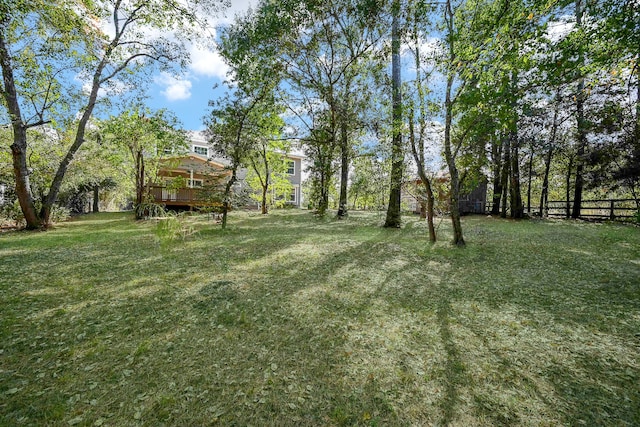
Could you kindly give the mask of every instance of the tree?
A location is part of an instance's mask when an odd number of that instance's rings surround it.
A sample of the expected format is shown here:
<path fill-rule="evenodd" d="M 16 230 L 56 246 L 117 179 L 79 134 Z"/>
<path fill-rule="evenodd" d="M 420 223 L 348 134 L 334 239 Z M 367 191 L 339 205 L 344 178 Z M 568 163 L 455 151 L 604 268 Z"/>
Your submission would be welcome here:
<path fill-rule="evenodd" d="M 454 109 L 454 105 L 456 98 L 453 94 L 456 75 L 456 64 L 459 59 L 456 45 L 457 37 L 455 33 L 458 29 L 454 10 L 450 0 L 446 0 L 444 15 L 446 27 L 446 31 L 445 41 L 447 48 L 447 54 L 445 66 L 446 80 L 445 98 L 444 107 L 445 113 L 444 136 L 444 153 L 449 172 L 450 180 L 450 213 L 453 229 L 453 244 L 457 246 L 465 246 L 460 218 L 459 205 L 459 174 L 455 159 L 457 150 L 452 147 L 452 132 Z"/>
<path fill-rule="evenodd" d="M 425 12 L 426 5 L 421 2 L 411 2 L 412 9 L 409 13 L 410 26 L 409 35 L 411 45 L 410 49 L 413 56 L 416 72 L 414 83 L 415 90 L 414 99 L 409 102 L 409 111 L 406 118 L 409 123 L 409 137 L 411 149 L 419 178 L 424 187 L 426 200 L 420 203 L 425 207 L 429 233 L 429 239 L 432 243 L 436 241 L 436 233 L 434 223 L 434 204 L 435 200 L 431 180 L 427 173 L 427 159 L 425 155 L 425 145 L 429 140 L 426 134 L 431 130 L 427 115 L 428 104 L 428 88 L 424 88 L 423 75 L 423 62 L 420 44 L 424 34 L 419 30 L 419 26 L 427 24 L 421 18 L 429 15 Z M 416 133 L 416 123 L 418 128 Z"/>
<path fill-rule="evenodd" d="M 353 94 L 366 73 L 363 66 L 380 37 L 377 31 L 378 2 L 357 3 L 350 0 L 332 0 L 324 2 L 303 1 L 262 2 L 254 13 L 238 20 L 223 36 L 223 44 L 234 67 L 238 71 L 235 76 L 241 87 L 260 85 L 260 81 L 273 80 L 273 76 L 259 72 L 263 65 L 288 84 L 279 86 L 282 97 L 295 117 L 290 123 L 299 129 L 304 129 L 305 135 L 299 135 L 302 142 L 310 146 L 305 149 L 312 163 L 311 177 L 319 188 L 316 193 L 319 199 L 314 201 L 321 215 L 328 209 L 329 184 L 334 173 L 333 162 L 340 153 L 341 193 L 338 216 L 342 217 L 347 214 L 346 194 L 352 141 L 359 103 Z"/>
<path fill-rule="evenodd" d="M 290 150 L 286 141 L 277 139 L 284 124 L 275 108 L 265 112 L 257 125 L 262 129 L 261 135 L 258 136 L 255 147 L 248 153 L 248 162 L 251 168 L 247 180 L 250 186 L 260 191 L 259 200 L 262 214 L 267 214 L 270 203 L 269 196 L 269 189 L 273 187 L 281 191 L 292 188 L 287 175 L 288 164 L 286 153 Z"/>
<path fill-rule="evenodd" d="M 272 104 L 269 102 L 271 93 L 268 86 L 257 92 L 245 92 L 239 89 L 233 94 L 228 93 L 220 99 L 211 103 L 212 109 L 210 114 L 205 120 L 208 137 L 215 151 L 230 162 L 231 176 L 224 188 L 222 228 L 226 228 L 228 212 L 231 208 L 232 200 L 232 189 L 237 180 L 238 169 L 249 162 L 250 156 L 255 152 L 258 142 L 273 132 L 273 121 L 264 120 L 264 114 Z"/>
<path fill-rule="evenodd" d="M 152 111 L 140 106 L 128 110 L 117 116 L 113 116 L 101 125 L 101 141 L 120 147 L 129 152 L 135 189 L 134 206 L 140 206 L 145 200 L 145 188 L 150 179 L 155 179 L 159 160 L 168 153 L 174 153 L 186 150 L 188 146 L 186 133 L 178 128 L 177 118 L 165 110 Z"/>
<path fill-rule="evenodd" d="M 35 200 L 30 178 L 31 172 L 28 167 L 28 130 L 50 124 L 55 113 L 55 108 L 62 100 L 60 89 L 67 70 L 75 66 L 74 61 L 64 57 L 63 53 L 67 50 L 74 52 L 74 48 L 86 38 L 91 42 L 95 33 L 83 24 L 82 19 L 78 14 L 74 4 L 63 1 L 53 4 L 40 4 L 40 2 L 21 1 L 14 4 L 7 2 L 0 2 L 0 66 L 3 78 L 0 93 L 11 125 L 12 137 L 11 151 L 16 194 L 28 228 L 33 229 L 39 228 L 43 223 L 43 219 L 36 211 Z"/>
<path fill-rule="evenodd" d="M 138 72 L 157 65 L 162 69 L 169 70 L 185 65 L 188 58 L 184 40 L 207 26 L 198 13 L 212 12 L 223 3 L 219 0 L 173 2 L 169 0 L 157 0 L 140 3 L 123 2 L 119 0 L 106 0 L 94 2 L 63 2 L 40 8 L 40 2 L 19 2 L 20 7 L 10 9 L 3 1 L 0 25 L 0 62 L 3 74 L 2 94 L 12 121 L 14 140 L 12 147 L 17 192 L 29 229 L 48 225 L 52 208 L 56 200 L 69 165 L 84 142 L 88 123 L 99 101 L 100 90 L 107 88 L 114 89 L 127 85 L 127 80 L 139 76 Z M 74 81 L 67 74 L 58 70 L 57 63 L 67 61 L 72 70 L 88 81 L 88 88 L 81 103 L 74 140 L 61 160 L 47 193 L 43 196 L 41 212 L 35 212 L 26 165 L 27 140 L 26 131 L 27 127 L 40 125 L 51 121 L 51 107 L 65 81 Z M 20 35 L 27 23 L 35 23 L 37 30 L 32 48 L 20 51 Z M 24 105 L 34 101 L 37 120 L 31 122 L 23 118 Z M 29 66 L 34 66 L 38 73 L 50 79 L 38 79 L 36 87 L 30 87 Z M 111 32 L 102 32 L 99 25 L 103 22 L 111 24 Z M 31 58 L 50 58 L 50 63 L 40 63 Z"/>
<path fill-rule="evenodd" d="M 577 164 L 576 168 L 574 190 L 574 201 L 571 216 L 573 218 L 579 218 L 581 211 L 584 182 L 584 175 L 585 153 L 587 146 L 587 123 L 585 119 L 584 107 L 586 94 L 585 89 L 585 78 L 582 71 L 584 64 L 584 36 L 582 20 L 583 14 L 583 0 L 575 0 L 575 14 L 577 33 L 576 32 L 577 62 L 574 68 L 578 74 L 577 79 L 577 87 L 575 96 L 576 114 Z"/>
<path fill-rule="evenodd" d="M 392 60 L 392 162 L 390 180 L 390 190 L 388 207 L 384 226 L 390 228 L 399 228 L 401 225 L 401 207 L 400 205 L 403 173 L 404 153 L 402 142 L 402 122 L 403 118 L 401 88 L 400 37 L 400 0 L 394 0 L 392 4 L 392 21 L 391 38 Z"/>

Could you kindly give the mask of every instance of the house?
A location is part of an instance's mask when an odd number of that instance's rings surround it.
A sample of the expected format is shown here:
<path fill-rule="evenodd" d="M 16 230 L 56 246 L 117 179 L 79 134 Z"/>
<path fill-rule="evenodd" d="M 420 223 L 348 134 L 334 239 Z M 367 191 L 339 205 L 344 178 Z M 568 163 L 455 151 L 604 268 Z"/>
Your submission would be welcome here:
<path fill-rule="evenodd" d="M 460 214 L 483 214 L 486 212 L 487 194 L 487 179 L 482 179 L 469 191 L 460 191 L 458 203 Z M 403 184 L 402 195 L 402 202 L 413 213 L 420 214 L 425 207 L 421 206 L 421 201 L 426 200 L 424 187 L 421 180 L 418 178 Z M 449 193 L 448 189 L 449 181 L 447 176 L 438 176 L 432 182 L 432 187 L 435 197 L 435 204 L 437 209 L 442 212 L 449 212 Z"/>
<path fill-rule="evenodd" d="M 289 205 L 298 207 L 302 206 L 302 193 L 301 189 L 302 177 L 302 165 L 304 156 L 297 154 L 286 153 L 288 154 L 283 154 L 287 159 L 287 177 L 292 186 L 289 195 L 282 195 L 274 194 L 275 200 L 285 198 L 285 202 Z"/>
<path fill-rule="evenodd" d="M 225 169 L 225 165 L 220 162 L 215 161 L 194 152 L 188 154 L 162 159 L 159 166 L 158 177 L 159 182 L 148 185 L 149 193 L 155 203 L 163 204 L 174 209 L 191 209 L 199 207 L 213 206 L 220 204 L 219 195 L 221 187 L 230 176 L 231 172 Z"/>
<path fill-rule="evenodd" d="M 204 136 L 198 132 L 191 132 L 188 152 L 170 156 L 161 160 L 158 172 L 159 182 L 148 185 L 150 195 L 155 203 L 163 204 L 176 209 L 189 209 L 213 206 L 220 204 L 219 198 L 222 188 L 232 174 L 227 168 L 229 162 L 225 159 L 213 157 L 213 152 Z M 302 203 L 301 183 L 302 179 L 302 163 L 304 156 L 293 154 L 283 154 L 287 159 L 287 174 L 292 187 L 289 194 L 273 194 L 274 200 L 284 200 L 287 205 L 300 207 Z M 237 171 L 238 181 L 235 186 L 236 192 L 248 191 L 248 185 L 245 181 L 248 171 L 244 167 Z"/>

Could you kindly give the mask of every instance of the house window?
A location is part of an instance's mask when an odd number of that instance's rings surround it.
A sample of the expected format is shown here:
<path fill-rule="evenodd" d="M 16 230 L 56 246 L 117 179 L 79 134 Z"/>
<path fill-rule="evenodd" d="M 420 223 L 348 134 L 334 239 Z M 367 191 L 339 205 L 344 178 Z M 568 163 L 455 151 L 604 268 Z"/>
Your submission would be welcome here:
<path fill-rule="evenodd" d="M 290 203 L 296 203 L 297 199 L 296 187 L 292 187 L 289 192 L 279 192 L 275 194 L 275 200 L 282 201 L 284 200 L 285 202 Z"/>
<path fill-rule="evenodd" d="M 201 179 L 190 179 L 189 178 L 188 183 L 189 188 L 192 188 L 203 187 L 203 180 Z"/>
<path fill-rule="evenodd" d="M 193 148 L 193 152 L 197 154 L 202 155 L 206 157 L 208 157 L 209 153 L 208 151 L 208 147 L 202 146 L 198 146 L 194 145 Z"/>
<path fill-rule="evenodd" d="M 292 175 L 296 174 L 295 173 L 295 163 L 293 160 L 289 160 L 287 164 L 288 168 L 287 170 L 287 174 Z"/>

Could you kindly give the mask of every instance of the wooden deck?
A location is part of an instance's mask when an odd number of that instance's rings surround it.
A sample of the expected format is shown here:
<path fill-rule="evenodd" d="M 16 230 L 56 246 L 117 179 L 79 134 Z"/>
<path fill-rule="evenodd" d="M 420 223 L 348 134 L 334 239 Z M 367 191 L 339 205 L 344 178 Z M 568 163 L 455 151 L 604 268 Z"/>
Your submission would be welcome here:
<path fill-rule="evenodd" d="M 195 207 L 206 207 L 221 206 L 222 204 L 218 201 L 212 200 L 211 193 L 201 188 L 191 188 L 169 189 L 164 186 L 149 186 L 149 192 L 155 203 L 176 207 L 186 207 L 190 208 Z"/>

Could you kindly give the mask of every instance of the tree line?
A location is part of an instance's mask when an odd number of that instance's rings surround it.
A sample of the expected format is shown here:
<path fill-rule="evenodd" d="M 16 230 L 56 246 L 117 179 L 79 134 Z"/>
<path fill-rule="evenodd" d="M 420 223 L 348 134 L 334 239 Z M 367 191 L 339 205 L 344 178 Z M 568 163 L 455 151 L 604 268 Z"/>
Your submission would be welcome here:
<path fill-rule="evenodd" d="M 437 240 L 433 222 L 439 176 L 446 176 L 448 205 L 456 245 L 465 245 L 457 204 L 461 193 L 488 177 L 492 214 L 520 218 L 534 209 L 543 214 L 550 198 L 572 200 L 572 217 L 578 217 L 584 194 L 637 196 L 640 165 L 639 7 L 633 0 L 449 0 L 437 1 L 415 0 L 284 0 L 264 2 L 219 30 L 218 49 L 230 68 L 227 94 L 213 102 L 205 122 L 211 142 L 218 154 L 226 157 L 234 171 L 241 166 L 264 164 L 259 180 L 265 189 L 270 180 L 266 147 L 298 140 L 309 161 L 308 201 L 319 214 L 326 214 L 335 195 L 338 218 L 345 218 L 356 200 L 387 209 L 385 227 L 400 227 L 403 182 L 418 177 L 431 241 Z M 82 143 L 88 119 L 100 98 L 96 95 L 120 73 L 142 79 L 152 67 L 180 63 L 179 37 L 137 45 L 125 35 L 127 26 L 143 22 L 162 28 L 180 28 L 187 32 L 203 21 L 195 4 L 157 1 L 135 6 L 117 1 L 91 4 L 109 5 L 98 11 L 72 8 L 76 1 L 38 10 L 37 2 L 24 0 L 17 9 L 4 7 L 0 39 L 4 105 L 12 119 L 13 142 L 11 146 L 17 191 L 29 228 L 44 224 L 67 167 Z M 66 62 L 70 68 L 82 65 L 93 90 L 73 95 L 85 101 L 68 156 L 59 161 L 62 177 L 53 179 L 39 212 L 31 208 L 29 174 L 25 159 L 26 128 L 54 120 L 53 107 L 66 95 L 61 82 Z M 16 55 L 24 33 L 34 25 L 32 45 L 56 60 L 56 67 L 46 67 L 28 54 Z M 96 39 L 91 18 L 112 16 L 113 31 Z M 20 109 L 27 101 L 13 102 L 26 92 L 32 95 L 27 117 Z M 209 1 L 209 11 L 224 5 Z M 232 182 L 225 198 L 229 204 Z"/>
<path fill-rule="evenodd" d="M 222 32 L 221 53 L 231 67 L 238 98 L 249 98 L 252 91 L 269 90 L 278 102 L 290 111 L 288 123 L 295 130 L 311 162 L 312 201 L 320 214 L 326 212 L 332 185 L 339 187 L 338 218 L 347 216 L 349 182 L 353 191 L 359 181 L 358 158 L 377 146 L 376 155 L 390 164 L 386 227 L 400 226 L 400 191 L 406 174 L 417 174 L 422 184 L 431 241 L 437 239 L 433 225 L 434 188 L 434 151 L 444 162 L 449 183 L 449 209 L 454 231 L 454 244 L 464 245 L 457 202 L 462 188 L 472 185 L 484 174 L 491 178 L 492 214 L 521 218 L 531 209 L 532 180 L 540 181 L 539 212 L 544 212 L 551 191 L 558 195 L 558 177 L 563 176 L 566 200 L 573 200 L 572 217 L 579 217 L 584 191 L 630 194 L 637 200 L 639 168 L 638 26 L 640 21 L 637 1 L 544 1 L 467 0 L 453 1 L 396 0 L 392 1 L 264 1 Z M 523 194 L 523 166 L 527 180 L 526 203 Z"/>

